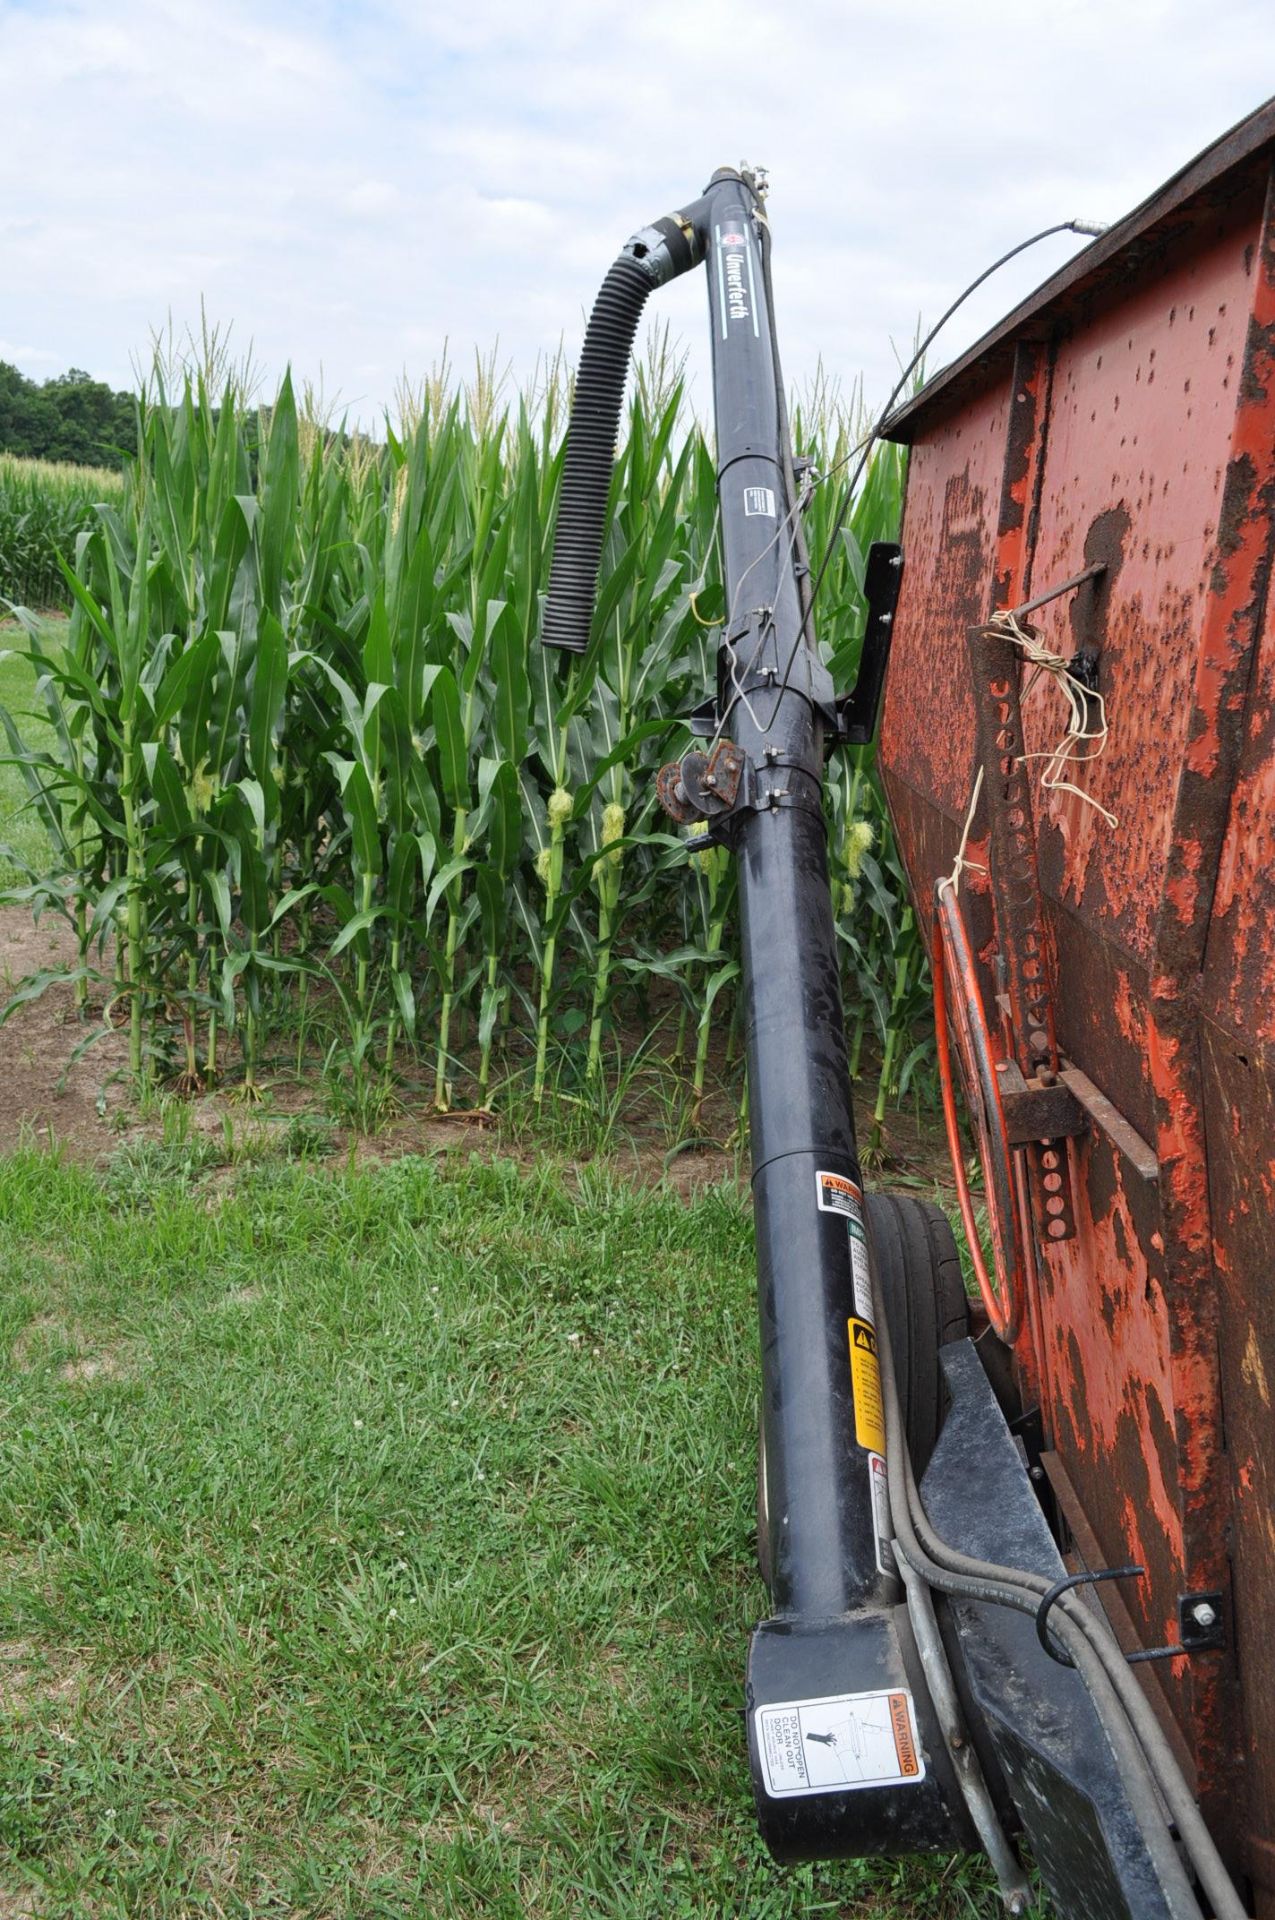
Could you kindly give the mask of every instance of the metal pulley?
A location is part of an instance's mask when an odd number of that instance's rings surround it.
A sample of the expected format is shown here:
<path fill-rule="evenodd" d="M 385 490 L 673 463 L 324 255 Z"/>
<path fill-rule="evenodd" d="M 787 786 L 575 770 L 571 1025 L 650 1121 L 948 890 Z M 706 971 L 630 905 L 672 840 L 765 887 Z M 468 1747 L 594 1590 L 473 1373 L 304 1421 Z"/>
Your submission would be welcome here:
<path fill-rule="evenodd" d="M 660 769 L 656 779 L 657 794 L 664 811 L 677 822 L 684 825 L 717 818 L 730 812 L 736 805 L 746 764 L 744 752 L 730 740 L 722 739 L 709 754 L 696 747 L 688 750 L 679 761 L 670 762 Z"/>

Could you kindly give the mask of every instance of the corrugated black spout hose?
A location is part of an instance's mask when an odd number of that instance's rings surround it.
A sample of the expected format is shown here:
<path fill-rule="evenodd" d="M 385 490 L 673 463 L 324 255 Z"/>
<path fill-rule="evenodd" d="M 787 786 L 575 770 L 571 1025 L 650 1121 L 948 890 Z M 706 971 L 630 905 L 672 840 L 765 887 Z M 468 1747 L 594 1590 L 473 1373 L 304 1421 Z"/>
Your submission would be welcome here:
<path fill-rule="evenodd" d="M 553 557 L 542 634 L 542 644 L 580 654 L 588 645 L 624 389 L 638 324 L 646 299 L 653 290 L 699 262 L 704 256 L 699 219 L 704 201 L 635 233 L 607 273 L 591 313 L 577 374 L 560 493 Z"/>

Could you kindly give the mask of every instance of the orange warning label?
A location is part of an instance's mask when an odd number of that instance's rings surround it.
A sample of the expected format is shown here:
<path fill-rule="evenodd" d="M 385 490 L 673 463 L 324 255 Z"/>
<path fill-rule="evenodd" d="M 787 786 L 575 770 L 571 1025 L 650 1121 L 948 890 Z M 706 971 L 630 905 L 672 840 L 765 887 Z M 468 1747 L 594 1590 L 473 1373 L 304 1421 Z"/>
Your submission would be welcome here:
<path fill-rule="evenodd" d="M 817 1171 L 816 1176 L 817 1203 L 819 1210 L 833 1212 L 850 1217 L 859 1217 L 862 1200 L 861 1190 L 854 1181 L 845 1176 L 829 1171 Z"/>
<path fill-rule="evenodd" d="M 910 1696 L 904 1692 L 890 1693 L 888 1699 L 891 1728 L 898 1759 L 900 1778 L 914 1778 L 920 1773 L 920 1766 L 912 1724 Z"/>
<path fill-rule="evenodd" d="M 867 1450 L 884 1454 L 886 1445 L 884 1411 L 875 1331 L 867 1321 L 852 1317 L 848 1321 L 851 1371 L 856 1437 L 858 1444 Z"/>

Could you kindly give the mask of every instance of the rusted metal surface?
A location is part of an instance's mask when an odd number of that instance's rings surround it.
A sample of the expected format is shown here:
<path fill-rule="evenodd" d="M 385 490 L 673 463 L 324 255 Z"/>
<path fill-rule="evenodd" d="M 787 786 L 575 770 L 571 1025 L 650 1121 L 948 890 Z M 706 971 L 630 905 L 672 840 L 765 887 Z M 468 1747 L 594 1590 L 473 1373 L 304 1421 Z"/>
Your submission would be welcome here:
<path fill-rule="evenodd" d="M 1014 1061 L 1002 1060 L 996 1067 L 1009 1145 L 1018 1146 L 1075 1135 L 1086 1131 L 1087 1120 L 1077 1099 L 1066 1084 L 1064 1072 L 1050 1085 L 1036 1079 L 1026 1080 Z"/>
<path fill-rule="evenodd" d="M 889 757 L 887 778 L 906 784 L 946 812 L 959 829 L 969 799 L 974 751 L 974 726 L 963 634 L 991 611 L 993 573 L 998 557 L 997 523 L 1004 476 L 1004 443 L 1012 398 L 1009 384 L 983 398 L 969 416 L 938 432 L 933 443 L 917 446 L 911 456 L 903 535 L 906 556 L 885 695 L 881 736 L 896 743 Z M 943 713 L 942 727 L 917 725 L 918 714 Z M 910 635 L 906 648 L 896 644 L 901 629 Z"/>
<path fill-rule="evenodd" d="M 1275 1297 L 1268 1273 L 1275 1202 L 1275 619 L 1269 592 L 1275 524 L 1275 105 L 1204 156 L 906 411 L 899 432 L 912 442 L 905 529 L 906 567 L 886 696 L 881 755 L 887 794 L 917 902 L 951 869 L 975 768 L 975 679 L 962 659 L 964 630 L 1095 565 L 1104 571 L 1034 617 L 1049 648 L 1073 660 L 1104 698 L 1111 731 L 1103 757 L 1073 770 L 1075 783 L 1116 818 L 1115 827 L 1073 792 L 1041 790 L 1033 775 L 1065 724 L 1053 683 L 1018 679 L 1026 808 L 1010 774 L 975 818 L 966 856 L 993 874 L 965 873 L 960 891 L 986 1017 L 1000 1054 L 1030 1080 L 1046 1033 L 1048 1058 L 1087 1118 L 1084 1132 L 1054 1141 L 1071 1185 L 1075 1237 L 1053 1242 L 1026 1196 L 1028 1146 L 1016 1151 L 1025 1308 L 1015 1358 L 1100 1560 L 1148 1568 L 1122 1602 L 1142 1648 L 1176 1640 L 1180 1594 L 1219 1590 L 1227 1596 L 1228 1651 L 1166 1662 L 1156 1681 L 1196 1765 L 1201 1800 L 1221 1844 L 1253 1874 L 1261 1920 L 1275 1920 Z M 1042 950 L 1054 967 L 1052 1034 L 1015 975 Z M 999 881 L 1030 853 L 1040 880 L 1039 924 Z M 1010 812 L 1033 844 L 1005 844 Z"/>
<path fill-rule="evenodd" d="M 1013 1344 L 1021 1331 L 1024 1300 L 1023 1238 L 1013 1164 L 992 1043 L 956 890 L 947 884 L 939 887 L 934 921 L 933 950 L 935 1025 L 943 1109 L 959 1202 L 976 1281 L 991 1326 L 1001 1340 Z M 979 1148 L 993 1259 L 991 1272 L 984 1260 L 971 1192 L 966 1179 L 949 1040 L 949 1022 Z"/>
<path fill-rule="evenodd" d="M 1094 1570 L 1102 1566 L 1102 1550 L 1060 1456 L 1049 1449 L 1040 1454 L 1040 1461 L 1066 1525 L 1073 1546 L 1069 1561 L 1074 1558 L 1086 1569 Z M 1150 1665 L 1141 1665 L 1138 1677 L 1187 1781 L 1194 1787 L 1194 1761 L 1161 1686 L 1159 1675 Z M 1094 1590 L 1093 1600 L 1107 1616 L 1122 1651 L 1129 1655 L 1140 1649 L 1138 1634 L 1119 1584 L 1107 1583 Z"/>
<path fill-rule="evenodd" d="M 1059 1061 L 1053 1014 L 1053 973 L 1051 941 L 1045 924 L 1037 868 L 1029 764 L 1025 757 L 1018 684 L 1019 655 L 1008 633 L 991 626 L 971 628 L 969 639 L 981 788 L 988 830 L 991 883 L 997 927 L 1013 928 L 1012 937 L 997 942 L 1010 1006 L 1006 1043 L 1024 1076 L 1056 1079 Z M 1049 1243 L 1071 1238 L 1075 1231 L 1067 1157 L 1057 1140 L 1036 1138 L 1024 1150 L 1028 1185 L 1040 1235 Z M 1013 445 L 1007 451 L 1007 469 L 1017 462 Z"/>
<path fill-rule="evenodd" d="M 1035 518 L 1038 512 L 1052 367 L 1050 357 L 1042 343 L 1020 340 L 1015 350 L 1011 383 L 997 531 L 996 561 L 992 605 L 996 609 L 1015 608 L 1027 598 Z"/>
<path fill-rule="evenodd" d="M 1138 1177 L 1145 1181 L 1156 1182 L 1160 1168 L 1154 1150 L 1118 1111 L 1113 1104 L 1082 1071 L 1076 1068 L 1064 1067 L 1060 1074 L 1060 1080 L 1086 1114 L 1123 1156 Z"/>
<path fill-rule="evenodd" d="M 1002 945 L 1014 1045 L 1020 1069 L 1027 1078 L 1044 1071 L 1056 1076 L 1059 1063 L 1053 1016 L 1053 969 L 1051 949 L 1044 921 L 1036 858 L 1030 764 L 1025 759 L 1018 686 L 1020 658 L 1009 634 L 987 627 L 973 627 L 969 637 L 980 767 L 988 807 L 992 863 L 992 887 L 998 926 L 1012 926 L 1015 937 Z"/>
<path fill-rule="evenodd" d="M 1268 590 L 1265 619 L 1249 687 L 1239 765 L 1214 893 L 1202 982 L 1204 1103 L 1215 1263 L 1221 1295 L 1219 1329 L 1223 1401 L 1235 1506 L 1230 1538 L 1237 1592 L 1243 1599 L 1236 1620 L 1247 1719 L 1248 1761 L 1255 1784 L 1255 1860 L 1275 1891 L 1275 1703 L 1275 1531 L 1275 1285 L 1252 1278 L 1269 1273 L 1275 1208 L 1275 605 Z"/>
<path fill-rule="evenodd" d="M 731 741 L 722 739 L 709 754 L 693 747 L 677 762 L 667 764 L 659 770 L 656 779 L 657 796 L 664 811 L 681 824 L 717 817 L 729 811 L 737 800 L 746 762 L 743 751 Z"/>

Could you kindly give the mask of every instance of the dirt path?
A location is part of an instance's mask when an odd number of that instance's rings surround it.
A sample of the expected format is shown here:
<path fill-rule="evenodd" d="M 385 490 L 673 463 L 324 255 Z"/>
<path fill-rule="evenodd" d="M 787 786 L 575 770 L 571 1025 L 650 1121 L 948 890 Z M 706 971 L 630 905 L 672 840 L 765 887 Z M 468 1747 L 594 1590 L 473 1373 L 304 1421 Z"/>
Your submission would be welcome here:
<path fill-rule="evenodd" d="M 97 1040 L 70 1066 L 76 1048 L 94 1031 L 94 1021 L 76 1016 L 71 987 L 58 985 L 17 1010 L 0 1029 L 0 1152 L 8 1152 L 25 1139 L 45 1146 L 57 1142 L 78 1160 L 105 1158 L 119 1142 L 119 1122 L 128 1115 L 126 1035 L 113 1032 Z M 31 975 L 75 963 L 75 939 L 67 923 L 47 913 L 36 925 L 25 907 L 1 907 L 0 916 L 0 1001 L 6 1000 L 20 981 Z"/>
<path fill-rule="evenodd" d="M 76 1015 L 71 986 L 56 985 L 20 1008 L 0 1028 L 0 1155 L 24 1143 L 58 1147 L 72 1158 L 91 1163 L 104 1161 L 124 1143 L 163 1137 L 162 1111 L 140 1114 L 127 1075 L 127 1033 L 100 1033 L 100 996 L 87 1019 Z M 386 1160 L 405 1153 L 471 1152 L 530 1160 L 535 1146 L 525 1127 L 483 1124 L 464 1114 L 439 1116 L 429 1108 L 430 1088 L 404 1088 L 401 1111 L 368 1139 L 330 1128 L 332 1150 Z M 747 1180 L 747 1158 L 708 1144 L 670 1155 L 663 1128 L 640 1122 L 616 1141 L 616 1166 L 644 1183 L 665 1179 L 680 1192 L 731 1177 Z M 191 1109 L 191 1133 L 218 1141 L 228 1132 L 242 1142 L 254 1132 L 264 1135 L 302 1114 L 323 1116 L 322 1089 L 317 1080 L 310 1086 L 287 1079 L 271 1088 L 269 1104 L 260 1110 L 244 1107 L 231 1088 L 197 1098 Z M 25 906 L 0 907 L 0 1006 L 24 978 L 74 963 L 75 942 L 68 924 L 48 913 L 36 925 Z M 930 1191 L 951 1181 L 939 1118 L 899 1111 L 890 1116 L 886 1161 L 874 1174 L 883 1185 L 902 1184 Z M 705 1133 L 726 1137 L 734 1122 L 733 1107 L 706 1116 Z M 92 1034 L 97 1036 L 77 1060 L 76 1051 Z"/>

